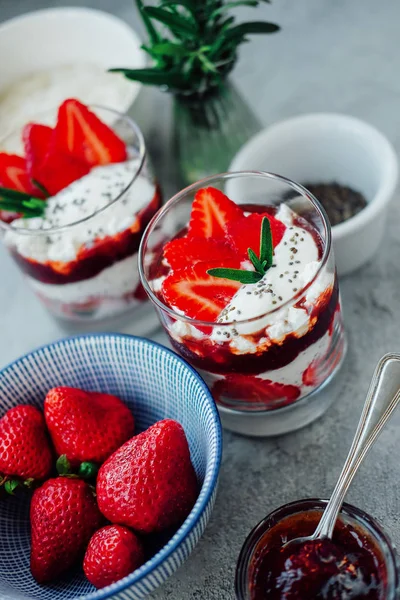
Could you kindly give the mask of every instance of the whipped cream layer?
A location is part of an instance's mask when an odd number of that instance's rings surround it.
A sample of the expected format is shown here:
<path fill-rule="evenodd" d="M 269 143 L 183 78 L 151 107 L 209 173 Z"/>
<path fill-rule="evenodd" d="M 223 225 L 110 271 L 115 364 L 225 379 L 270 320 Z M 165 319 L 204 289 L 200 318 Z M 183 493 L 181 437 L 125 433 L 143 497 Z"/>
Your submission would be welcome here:
<path fill-rule="evenodd" d="M 324 268 L 306 291 L 299 308 L 296 304 L 283 306 L 311 283 L 321 266 L 318 243 L 313 234 L 299 225 L 297 216 L 286 204 L 281 204 L 275 217 L 287 225 L 284 236 L 274 250 L 273 265 L 258 283 L 242 285 L 230 302 L 221 313 L 217 320 L 220 324 L 235 321 L 235 326 L 214 328 L 211 338 L 219 344 L 229 340 L 232 351 L 238 354 L 256 352 L 267 347 L 272 343 L 281 343 L 287 334 L 292 333 L 300 337 L 306 334 L 310 326 L 310 311 L 318 298 L 323 292 L 334 284 L 334 273 Z M 261 337 L 257 344 L 244 336 L 251 336 L 261 332 L 265 333 L 265 338 Z"/>
<path fill-rule="evenodd" d="M 47 200 L 44 217 L 14 220 L 4 239 L 6 244 L 14 246 L 17 252 L 23 256 L 41 263 L 50 261 L 66 263 L 76 259 L 79 251 L 83 247 L 89 247 L 96 240 L 115 235 L 128 229 L 139 231 L 140 224 L 136 214 L 150 203 L 155 193 L 155 186 L 143 176 L 138 176 L 124 195 L 109 208 L 95 215 L 98 210 L 106 207 L 128 187 L 138 169 L 138 160 L 132 159 L 125 162 L 93 168 L 87 175 L 75 181 L 58 193 Z M 62 227 L 86 219 L 87 220 L 71 226 L 67 229 L 46 234 L 46 230 Z M 12 230 L 14 228 L 29 230 L 31 234 Z M 37 231 L 37 236 L 31 233 Z"/>
<path fill-rule="evenodd" d="M 328 354 L 331 348 L 332 340 L 328 331 L 324 336 L 301 352 L 289 365 L 275 369 L 265 371 L 254 376 L 260 379 L 265 379 L 277 383 L 289 385 L 293 385 L 299 388 L 302 395 L 309 392 L 315 386 L 310 385 L 303 381 L 303 375 L 307 368 L 314 362 L 322 361 Z M 214 382 L 224 378 L 226 376 L 199 370 L 200 373 L 209 385 L 213 384 Z"/>
<path fill-rule="evenodd" d="M 294 224 L 294 213 L 286 205 L 282 204 L 275 217 L 287 226 L 283 237 L 279 244 L 275 247 L 272 266 L 258 283 L 242 285 L 231 301 L 223 311 L 217 320 L 221 323 L 233 321 L 241 321 L 249 319 L 273 310 L 285 303 L 310 282 L 319 267 L 319 250 L 313 235 L 305 229 Z"/>
<path fill-rule="evenodd" d="M 57 301 L 65 304 L 70 303 L 83 303 L 93 299 L 118 298 L 135 291 L 139 284 L 140 280 L 138 270 L 138 256 L 136 252 L 135 254 L 117 262 L 104 269 L 94 277 L 73 283 L 61 284 L 47 284 L 28 277 L 29 282 L 33 289 L 37 293 L 42 297 L 52 301 Z"/>

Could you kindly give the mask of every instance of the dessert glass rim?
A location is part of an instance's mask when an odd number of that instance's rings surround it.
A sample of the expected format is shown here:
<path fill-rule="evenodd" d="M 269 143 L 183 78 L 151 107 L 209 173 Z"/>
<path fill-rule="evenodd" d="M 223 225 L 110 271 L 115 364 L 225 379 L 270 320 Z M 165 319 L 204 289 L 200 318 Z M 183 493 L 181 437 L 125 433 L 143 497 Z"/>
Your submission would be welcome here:
<path fill-rule="evenodd" d="M 244 580 L 248 572 L 254 551 L 264 535 L 277 524 L 284 519 L 292 515 L 318 510 L 323 511 L 328 501 L 327 499 L 315 498 L 303 498 L 285 504 L 273 510 L 254 526 L 248 534 L 243 544 L 237 561 L 235 575 L 235 595 L 238 600 L 245 600 L 243 593 Z M 388 600 L 395 600 L 399 579 L 397 567 L 398 562 L 395 549 L 390 538 L 378 520 L 365 511 L 351 504 L 344 502 L 339 513 L 339 517 L 343 514 L 351 518 L 366 530 L 376 543 L 383 556 L 387 572 L 388 590 L 392 595 L 388 596 Z M 272 522 L 266 527 L 268 520 Z"/>
<path fill-rule="evenodd" d="M 153 217 L 149 223 L 141 239 L 138 256 L 138 266 L 141 282 L 147 294 L 157 307 L 173 318 L 184 322 L 195 327 L 217 327 L 221 329 L 226 329 L 239 323 L 244 324 L 256 322 L 267 316 L 275 313 L 292 304 L 294 300 L 300 299 L 315 281 L 326 264 L 330 255 L 332 238 L 331 233 L 331 227 L 325 210 L 315 197 L 303 186 L 281 175 L 264 171 L 245 171 L 226 172 L 204 178 L 188 186 L 170 198 L 164 205 Z M 145 273 L 145 252 L 148 239 L 153 230 L 168 211 L 187 195 L 222 179 L 223 180 L 246 177 L 263 178 L 274 181 L 278 181 L 287 185 L 309 200 L 321 217 L 325 232 L 324 248 L 322 258 L 317 270 L 312 279 L 303 287 L 286 301 L 277 307 L 254 317 L 237 321 L 213 322 L 195 319 L 183 315 L 166 305 L 152 290 Z"/>
<path fill-rule="evenodd" d="M 0 219 L 0 229 L 23 235 L 33 236 L 53 234 L 68 230 L 74 227 L 90 220 L 97 215 L 101 213 L 120 200 L 126 193 L 140 174 L 144 165 L 147 152 L 143 134 L 136 122 L 127 115 L 116 110 L 99 104 L 89 104 L 87 108 L 94 109 L 99 109 L 115 115 L 119 119 L 125 121 L 134 132 L 139 142 L 139 153 L 138 155 L 139 163 L 129 182 L 123 190 L 114 198 L 102 207 L 85 217 L 64 225 L 43 229 L 28 229 L 21 227 L 12 226 L 12 223 L 6 223 Z M 10 132 L 0 140 L 0 144 L 10 136 L 13 132 Z M 111 165 L 122 164 L 120 163 L 108 163 Z M 44 116 L 42 112 L 37 118 Z M 50 110 L 45 113 L 49 114 Z"/>

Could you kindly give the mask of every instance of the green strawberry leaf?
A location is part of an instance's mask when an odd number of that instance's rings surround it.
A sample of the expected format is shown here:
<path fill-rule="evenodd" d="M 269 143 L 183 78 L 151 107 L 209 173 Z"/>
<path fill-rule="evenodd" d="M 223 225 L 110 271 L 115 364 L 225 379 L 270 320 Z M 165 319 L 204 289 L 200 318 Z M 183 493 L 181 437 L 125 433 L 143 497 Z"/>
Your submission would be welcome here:
<path fill-rule="evenodd" d="M 71 473 L 71 465 L 65 454 L 58 457 L 56 464 L 56 468 L 59 475 L 70 475 Z"/>
<path fill-rule="evenodd" d="M 10 495 L 15 495 L 14 493 L 16 489 L 20 486 L 20 482 L 17 480 L 7 480 L 4 485 L 4 488 L 6 492 Z"/>
<path fill-rule="evenodd" d="M 98 466 L 94 463 L 86 461 L 85 461 L 83 462 L 82 462 L 79 468 L 78 475 L 84 479 L 92 479 L 96 477 L 98 472 Z"/>

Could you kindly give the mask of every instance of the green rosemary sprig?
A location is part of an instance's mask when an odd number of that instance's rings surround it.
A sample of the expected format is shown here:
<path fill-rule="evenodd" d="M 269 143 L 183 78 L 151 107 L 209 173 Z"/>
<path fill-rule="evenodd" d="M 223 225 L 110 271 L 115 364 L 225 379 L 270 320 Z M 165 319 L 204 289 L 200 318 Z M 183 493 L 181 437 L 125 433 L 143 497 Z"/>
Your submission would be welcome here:
<path fill-rule="evenodd" d="M 30 218 L 43 216 L 45 209 L 46 201 L 42 199 L 34 197 L 29 194 L 6 188 L 0 186 L 0 210 L 21 214 L 23 218 Z"/>
<path fill-rule="evenodd" d="M 210 269 L 206 272 L 211 276 L 238 281 L 243 284 L 254 284 L 261 280 L 267 271 L 273 264 L 273 248 L 271 228 L 268 218 L 264 217 L 261 224 L 260 241 L 259 258 L 251 248 L 247 250 L 249 258 L 255 269 L 255 271 L 227 268 L 218 268 Z"/>
<path fill-rule="evenodd" d="M 43 193 L 43 194 L 46 199 L 50 197 L 51 196 L 47 189 L 46 189 L 44 185 L 37 180 L 33 178 L 32 177 L 31 181 L 34 186 Z"/>
<path fill-rule="evenodd" d="M 236 62 L 238 47 L 247 40 L 249 35 L 258 34 L 269 34 L 279 31 L 279 25 L 261 20 L 236 24 L 236 19 L 229 11 L 240 6 L 256 7 L 270 0 L 159 0 L 158 6 L 146 6 L 143 0 L 135 0 L 137 8 L 147 31 L 149 39 L 142 47 L 151 56 L 153 63 L 152 67 L 141 69 L 118 68 L 109 69 L 113 72 L 121 72 L 129 79 L 152 85 L 161 86 L 173 92 L 184 95 L 203 94 L 216 87 L 220 86 Z"/>

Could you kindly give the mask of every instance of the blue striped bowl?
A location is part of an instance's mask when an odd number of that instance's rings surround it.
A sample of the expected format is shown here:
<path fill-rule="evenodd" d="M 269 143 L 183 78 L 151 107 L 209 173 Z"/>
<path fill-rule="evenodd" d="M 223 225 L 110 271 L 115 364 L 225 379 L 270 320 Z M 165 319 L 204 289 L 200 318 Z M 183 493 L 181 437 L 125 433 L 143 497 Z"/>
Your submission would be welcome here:
<path fill-rule="evenodd" d="M 45 346 L 19 359 L 0 372 L 0 417 L 8 409 L 21 403 L 27 403 L 42 407 L 45 394 L 52 387 L 61 385 L 72 386 L 115 394 L 123 399 L 131 408 L 136 418 L 137 429 L 141 431 L 157 421 L 168 417 L 175 419 L 183 425 L 189 442 L 192 459 L 199 480 L 202 484 L 199 497 L 189 516 L 172 538 L 146 563 L 132 574 L 112 585 L 97 591 L 85 578 L 82 572 L 73 573 L 56 584 L 41 586 L 34 581 L 29 570 L 30 543 L 29 538 L 29 504 L 25 499 L 11 498 L 0 501 L 0 600 L 22 599 L 57 600 L 118 598 L 122 600 L 141 599 L 154 590 L 176 571 L 194 549 L 208 522 L 215 500 L 222 447 L 221 428 L 218 414 L 209 390 L 197 373 L 182 359 L 162 346 L 144 339 L 115 334 L 100 334 L 71 338 Z"/>

